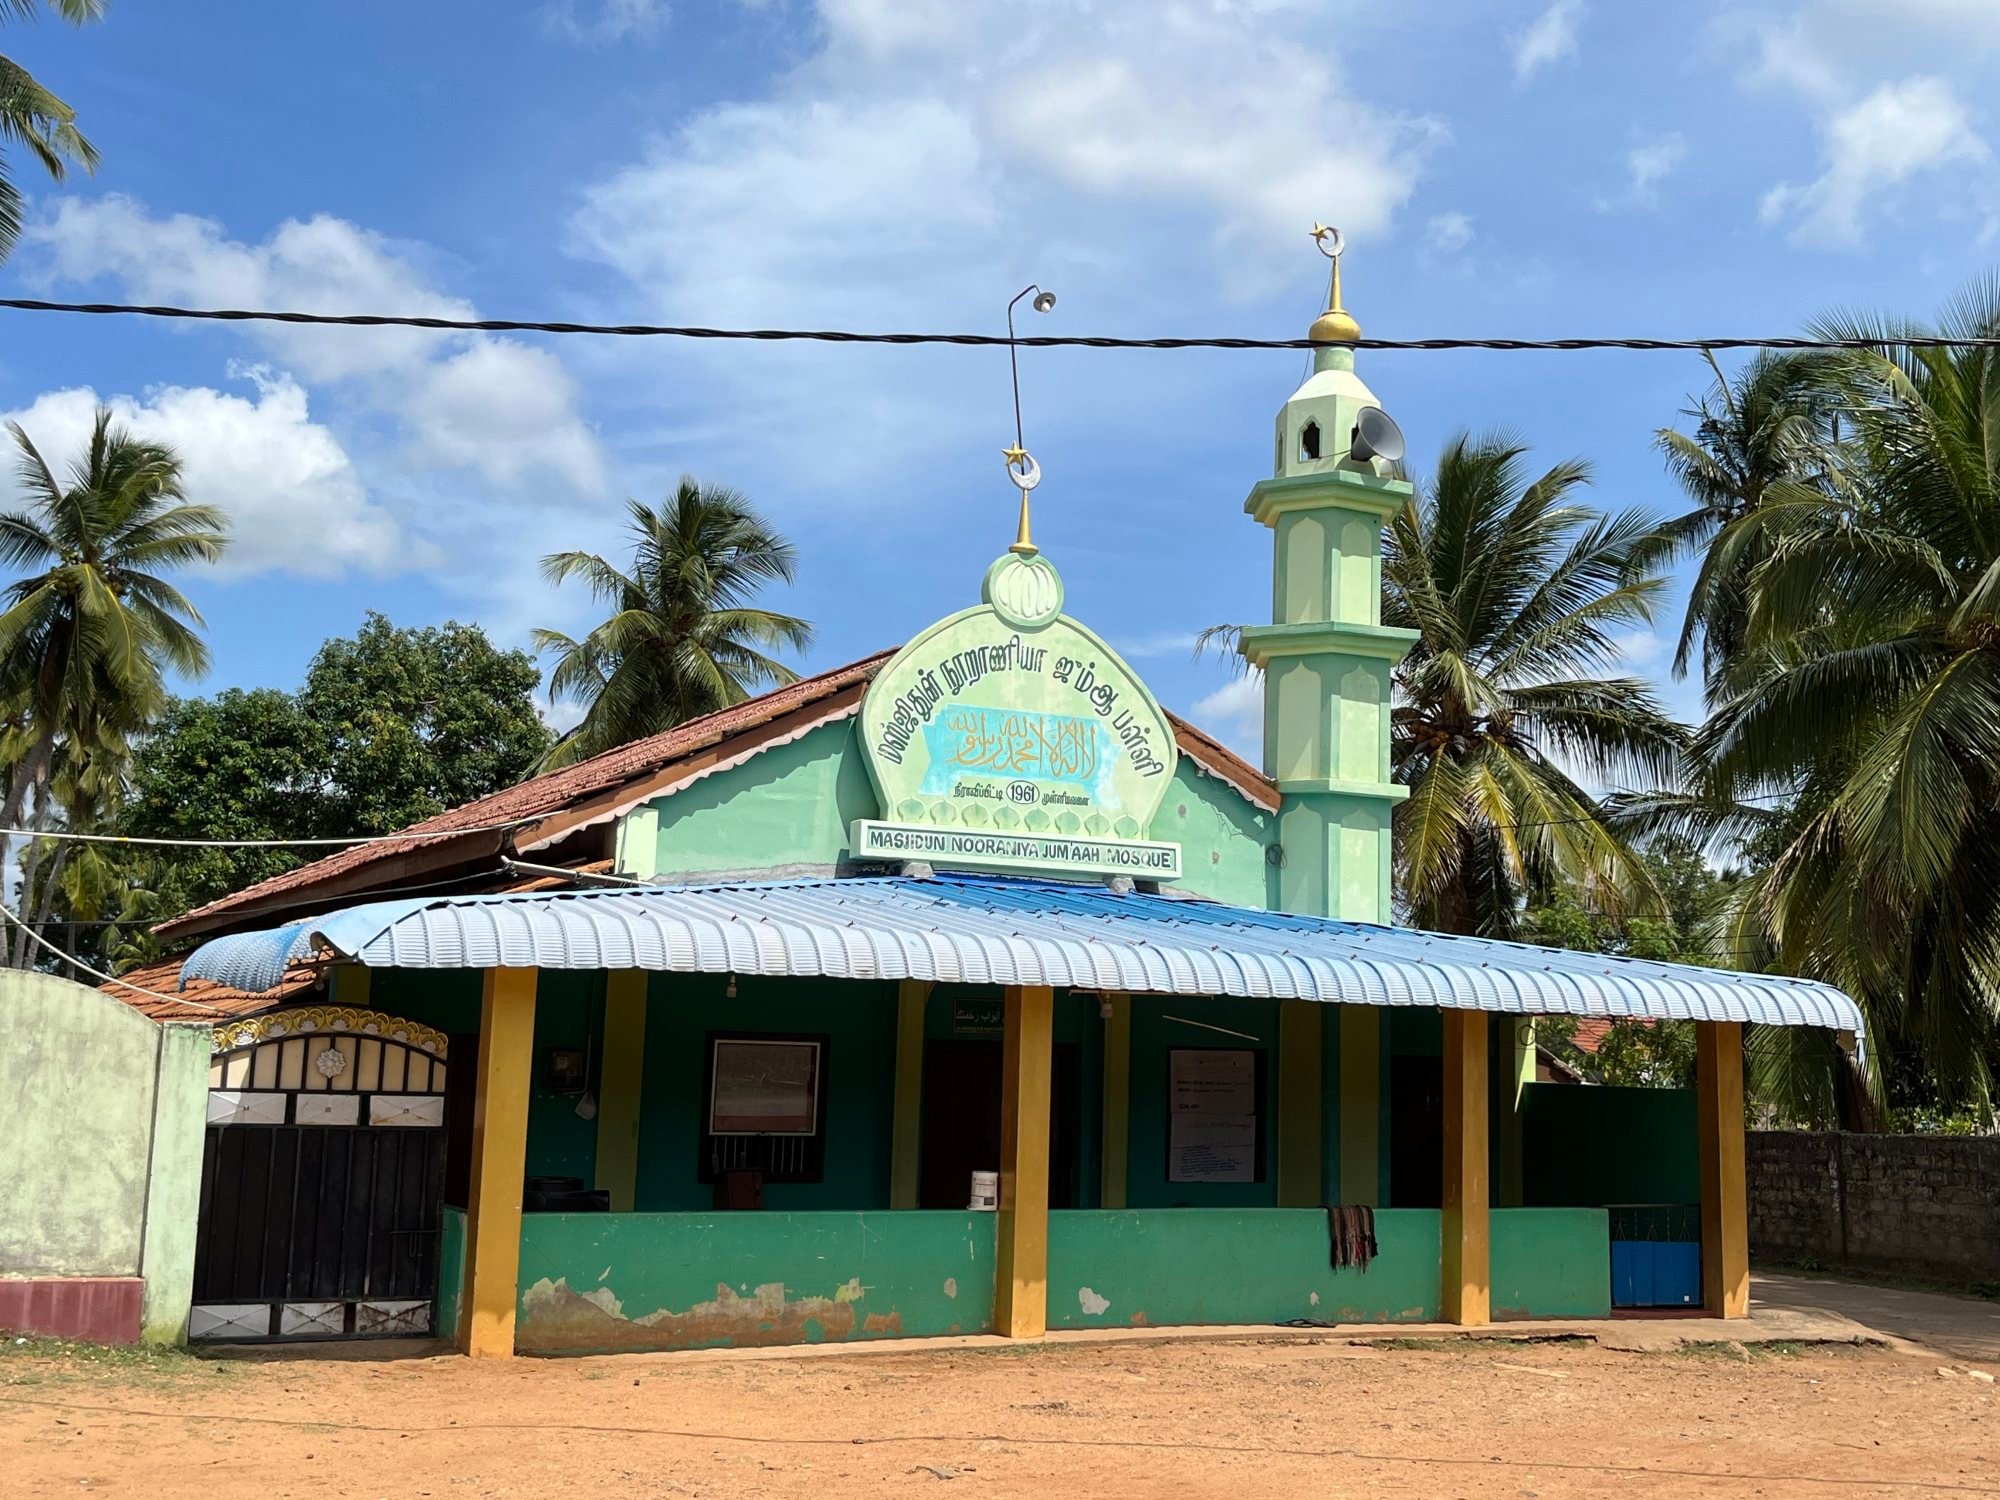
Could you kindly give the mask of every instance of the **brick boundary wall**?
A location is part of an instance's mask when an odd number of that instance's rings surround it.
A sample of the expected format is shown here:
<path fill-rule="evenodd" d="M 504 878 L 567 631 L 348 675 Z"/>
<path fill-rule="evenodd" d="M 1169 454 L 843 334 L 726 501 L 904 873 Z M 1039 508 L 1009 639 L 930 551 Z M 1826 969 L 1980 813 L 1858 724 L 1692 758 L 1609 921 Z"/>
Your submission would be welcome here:
<path fill-rule="evenodd" d="M 1754 1257 L 1963 1282 L 2000 1281 L 2000 1137 L 1954 1137 L 1770 1131 L 1747 1134 L 1747 1185 L 1750 1250 Z"/>

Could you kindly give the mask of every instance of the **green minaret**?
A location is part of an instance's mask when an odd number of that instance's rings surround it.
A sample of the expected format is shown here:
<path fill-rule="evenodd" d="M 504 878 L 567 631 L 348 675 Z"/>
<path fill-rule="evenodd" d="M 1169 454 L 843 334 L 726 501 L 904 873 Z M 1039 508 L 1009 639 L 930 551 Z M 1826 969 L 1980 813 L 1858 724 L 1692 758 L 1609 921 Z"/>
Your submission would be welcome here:
<path fill-rule="evenodd" d="M 1384 474 L 1383 458 L 1356 455 L 1357 420 L 1379 404 L 1353 370 L 1359 326 L 1341 305 L 1339 233 L 1316 225 L 1313 238 L 1333 262 L 1327 310 L 1310 326 L 1315 348 L 1312 373 L 1277 414 L 1274 476 L 1254 486 L 1244 509 L 1275 532 L 1272 624 L 1243 630 L 1242 651 L 1265 676 L 1265 769 L 1282 791 L 1276 907 L 1296 913 L 1379 923 L 1392 919 L 1391 823 L 1393 807 L 1409 793 L 1390 779 L 1390 669 L 1409 650 L 1416 633 L 1381 626 L 1381 540 L 1384 523 L 1404 504 L 1411 486 Z M 1280 1011 L 1277 1196 L 1284 1207 L 1335 1201 L 1378 1205 L 1385 1176 L 1379 1127 L 1383 1039 L 1379 1010 L 1351 1004 L 1339 1007 L 1337 1110 L 1328 1110 L 1322 1006 L 1290 1001 Z M 1337 1152 L 1324 1150 L 1325 1126 L 1337 1129 Z"/>
<path fill-rule="evenodd" d="M 1272 624 L 1244 630 L 1241 650 L 1265 675 L 1265 766 L 1284 796 L 1279 828 L 1283 855 L 1275 904 L 1287 911 L 1385 924 L 1391 919 L 1391 811 L 1409 792 L 1390 777 L 1390 670 L 1415 641 L 1415 633 L 1381 626 L 1381 529 L 1411 493 L 1407 481 L 1385 476 L 1383 459 L 1352 457 L 1357 418 L 1380 404 L 1354 371 L 1354 349 L 1322 346 L 1314 351 L 1312 375 L 1289 398 L 1277 416 L 1274 476 L 1253 487 L 1244 509 L 1275 532 Z M 1328 310 L 1310 327 L 1313 340 L 1353 343 L 1360 327 L 1342 307 L 1337 234 L 1316 227 L 1315 240 L 1335 243 Z"/>

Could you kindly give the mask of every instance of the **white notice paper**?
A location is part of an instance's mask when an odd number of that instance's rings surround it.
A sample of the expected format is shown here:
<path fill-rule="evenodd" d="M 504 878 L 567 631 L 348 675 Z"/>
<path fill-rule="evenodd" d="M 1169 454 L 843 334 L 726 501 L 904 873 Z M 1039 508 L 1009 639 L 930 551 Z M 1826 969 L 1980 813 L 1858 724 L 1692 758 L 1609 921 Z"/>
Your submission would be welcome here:
<path fill-rule="evenodd" d="M 1170 1130 L 1168 1180 L 1179 1182 L 1253 1182 L 1257 1175 L 1257 1115 L 1255 1053 L 1240 1049 L 1175 1049 L 1170 1055 Z"/>

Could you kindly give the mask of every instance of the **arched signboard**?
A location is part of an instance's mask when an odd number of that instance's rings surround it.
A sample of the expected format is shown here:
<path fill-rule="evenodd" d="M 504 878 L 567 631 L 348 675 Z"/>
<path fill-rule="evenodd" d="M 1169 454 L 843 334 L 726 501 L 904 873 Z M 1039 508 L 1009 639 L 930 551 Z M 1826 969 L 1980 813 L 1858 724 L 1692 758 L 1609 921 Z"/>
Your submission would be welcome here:
<path fill-rule="evenodd" d="M 918 635 L 874 678 L 862 705 L 860 735 L 885 817 L 858 821 L 851 832 L 854 857 L 1022 872 L 1128 875 L 1166 881 L 1180 875 L 1180 846 L 1146 837 L 1173 776 L 1177 753 L 1170 722 L 1136 674 L 1095 634 L 1061 613 L 1062 583 L 1045 557 L 1016 553 L 1002 558 L 987 572 L 982 605 L 951 616 Z"/>

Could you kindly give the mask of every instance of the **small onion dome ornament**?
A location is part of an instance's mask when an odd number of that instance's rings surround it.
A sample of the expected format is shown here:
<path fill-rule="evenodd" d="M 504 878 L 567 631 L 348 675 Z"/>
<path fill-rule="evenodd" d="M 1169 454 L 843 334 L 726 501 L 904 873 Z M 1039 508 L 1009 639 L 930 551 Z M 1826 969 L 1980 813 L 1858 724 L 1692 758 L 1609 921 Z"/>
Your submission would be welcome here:
<path fill-rule="evenodd" d="M 1007 552 L 989 568 L 982 585 L 982 599 L 1007 623 L 1019 629 L 1036 630 L 1054 621 L 1060 615 L 1064 597 L 1063 584 L 1054 565 L 1035 548 L 1030 532 L 1029 494 L 1042 480 L 1040 467 L 1018 442 L 1003 451 L 1009 478 L 1021 492 L 1018 536 Z"/>
<path fill-rule="evenodd" d="M 346 1071 L 348 1064 L 347 1056 L 336 1047 L 327 1047 L 315 1057 L 315 1067 L 319 1074 L 328 1079 L 333 1079 Z"/>

